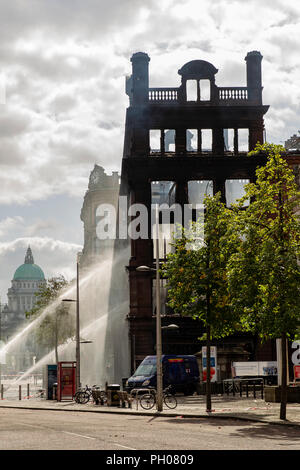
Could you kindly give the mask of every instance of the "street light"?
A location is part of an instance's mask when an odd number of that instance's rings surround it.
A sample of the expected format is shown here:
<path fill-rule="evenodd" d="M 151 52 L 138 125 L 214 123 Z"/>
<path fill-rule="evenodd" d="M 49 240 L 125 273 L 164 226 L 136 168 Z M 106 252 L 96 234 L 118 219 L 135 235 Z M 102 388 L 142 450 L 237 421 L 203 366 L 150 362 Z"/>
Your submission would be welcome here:
<path fill-rule="evenodd" d="M 160 282 L 159 269 L 152 268 L 147 266 L 140 266 L 136 268 L 136 271 L 141 272 L 156 272 L 156 346 L 157 368 L 157 411 L 162 411 L 163 407 L 163 402 L 162 398 L 163 392 L 163 385 L 162 362 L 162 330 L 175 330 L 179 329 L 179 326 L 175 324 L 165 325 L 167 326 L 161 326 L 161 316 L 160 289 Z"/>
<path fill-rule="evenodd" d="M 137 267 L 137 271 L 156 271 L 156 350 L 157 372 L 157 411 L 161 412 L 163 408 L 163 391 L 162 368 L 162 342 L 161 319 L 161 307 L 160 286 L 159 263 L 159 218 L 158 205 L 156 204 L 155 216 L 156 234 L 156 269 L 147 266 L 143 266 Z"/>
<path fill-rule="evenodd" d="M 179 329 L 179 326 L 175 324 L 169 324 L 171 325 L 164 326 L 160 329 L 174 330 Z"/>
<path fill-rule="evenodd" d="M 76 302 L 76 382 L 75 387 L 76 385 L 76 390 L 77 392 L 80 388 L 80 325 L 79 304 L 79 258 L 77 258 L 76 269 L 76 300 L 70 299 L 62 299 L 62 301 L 67 302 Z"/>
<path fill-rule="evenodd" d="M 162 343 L 161 320 L 161 310 L 160 285 L 159 266 L 155 269 L 147 266 L 140 266 L 135 269 L 140 272 L 148 272 L 152 271 L 156 272 L 156 352 L 157 374 L 157 411 L 162 411 L 163 407 L 162 393 L 163 391 L 162 368 Z M 155 252 L 157 253 L 156 260 L 156 267 L 158 263 L 158 251 Z"/>

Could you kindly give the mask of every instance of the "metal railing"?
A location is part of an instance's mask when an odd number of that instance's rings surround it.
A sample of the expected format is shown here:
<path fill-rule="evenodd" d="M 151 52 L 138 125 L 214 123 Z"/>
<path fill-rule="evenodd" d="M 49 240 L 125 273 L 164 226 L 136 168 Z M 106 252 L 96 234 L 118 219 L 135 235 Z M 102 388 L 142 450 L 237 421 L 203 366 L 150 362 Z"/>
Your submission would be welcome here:
<path fill-rule="evenodd" d="M 229 396 L 231 393 L 234 397 L 236 395 L 243 396 L 244 392 L 248 399 L 250 393 L 252 392 L 254 399 L 259 393 L 263 400 L 264 394 L 264 381 L 262 378 L 244 379 L 234 378 L 236 379 L 229 379 L 223 380 L 223 393 Z"/>

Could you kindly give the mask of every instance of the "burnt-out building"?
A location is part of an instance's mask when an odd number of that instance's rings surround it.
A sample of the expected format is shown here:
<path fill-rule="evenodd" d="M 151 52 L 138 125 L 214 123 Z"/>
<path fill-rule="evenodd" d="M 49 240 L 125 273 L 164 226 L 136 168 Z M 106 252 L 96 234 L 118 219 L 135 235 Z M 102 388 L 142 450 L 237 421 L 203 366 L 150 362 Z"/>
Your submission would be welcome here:
<path fill-rule="evenodd" d="M 246 86 L 221 87 L 216 84 L 217 69 L 209 62 L 202 60 L 193 60 L 182 66 L 178 72 L 181 82 L 177 88 L 149 88 L 149 56 L 141 51 L 132 55 L 132 75 L 126 80 L 126 89 L 130 102 L 126 115 L 124 150 L 122 165 L 122 183 L 130 197 L 130 204 L 141 204 L 147 207 L 149 216 L 148 237 L 131 240 L 131 254 L 128 264 L 130 299 L 130 310 L 128 315 L 132 370 L 147 354 L 155 354 L 155 276 L 150 272 L 140 272 L 135 269 L 141 265 L 153 266 L 156 255 L 152 238 L 151 213 L 151 204 L 163 203 L 184 205 L 202 203 L 204 193 L 213 194 L 220 191 L 223 200 L 228 206 L 243 194 L 243 185 L 254 180 L 257 166 L 264 163 L 264 156 L 247 157 L 247 152 L 255 148 L 257 142 L 264 143 L 264 116 L 269 107 L 262 102 L 262 78 L 261 69 L 262 55 L 257 50 L 246 54 Z M 194 354 L 202 348 L 198 338 L 202 333 L 201 324 L 190 318 L 173 315 L 165 305 L 165 288 L 162 283 L 162 326 L 175 323 L 180 327 L 176 330 L 163 330 L 163 353 Z M 251 338 L 243 337 L 228 338 L 219 344 L 219 361 L 223 355 L 222 378 L 228 376 L 231 361 L 254 359 Z M 165 257 L 168 247 L 166 241 L 161 244 L 160 259 Z M 260 359 L 271 359 L 274 351 L 270 345 L 270 350 Z M 163 219 L 160 213 L 160 231 L 163 232 Z"/>

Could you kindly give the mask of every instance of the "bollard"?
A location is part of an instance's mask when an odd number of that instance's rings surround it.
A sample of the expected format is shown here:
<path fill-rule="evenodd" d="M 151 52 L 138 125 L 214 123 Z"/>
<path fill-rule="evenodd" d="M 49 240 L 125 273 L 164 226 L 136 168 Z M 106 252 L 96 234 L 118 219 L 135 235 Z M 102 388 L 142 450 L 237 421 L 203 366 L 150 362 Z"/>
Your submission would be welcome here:
<path fill-rule="evenodd" d="M 1 385 L 1 400 L 3 400 L 4 396 L 4 387 L 2 383 Z"/>
<path fill-rule="evenodd" d="M 256 397 L 256 386 L 254 382 L 253 387 L 253 395 L 255 399 Z"/>
<path fill-rule="evenodd" d="M 27 387 L 27 399 L 29 399 L 30 393 L 30 385 L 28 382 Z"/>
<path fill-rule="evenodd" d="M 19 385 L 19 400 L 23 399 L 22 398 L 21 385 Z"/>

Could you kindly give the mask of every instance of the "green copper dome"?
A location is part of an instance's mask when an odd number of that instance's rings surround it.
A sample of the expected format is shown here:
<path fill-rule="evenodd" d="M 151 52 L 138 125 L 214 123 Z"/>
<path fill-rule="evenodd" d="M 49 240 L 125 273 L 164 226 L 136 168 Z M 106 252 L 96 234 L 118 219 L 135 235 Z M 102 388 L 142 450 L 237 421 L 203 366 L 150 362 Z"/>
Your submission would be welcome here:
<path fill-rule="evenodd" d="M 17 268 L 14 275 L 13 280 L 44 280 L 45 278 L 44 274 L 42 270 L 38 265 L 34 264 L 34 262 L 32 254 L 30 247 L 28 247 L 26 255 L 24 264 L 23 264 Z"/>

